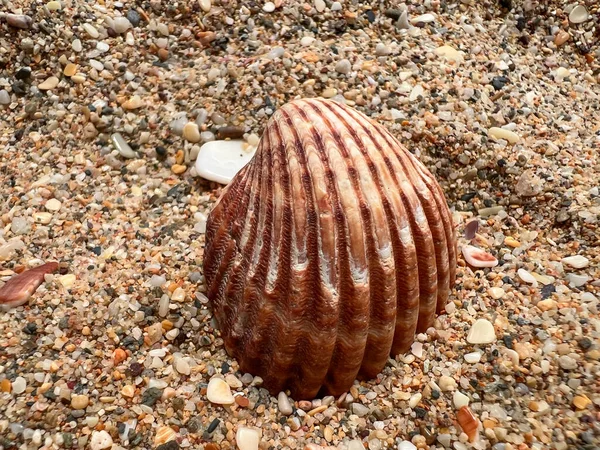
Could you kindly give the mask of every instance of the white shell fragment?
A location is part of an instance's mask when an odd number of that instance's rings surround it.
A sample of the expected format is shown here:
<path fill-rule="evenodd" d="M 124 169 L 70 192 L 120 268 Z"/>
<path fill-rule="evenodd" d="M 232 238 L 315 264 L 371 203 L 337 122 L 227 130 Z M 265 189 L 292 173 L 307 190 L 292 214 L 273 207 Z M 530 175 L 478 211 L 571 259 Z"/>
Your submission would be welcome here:
<path fill-rule="evenodd" d="M 518 269 L 517 274 L 522 281 L 526 283 L 530 284 L 534 287 L 538 286 L 537 280 L 535 278 L 531 273 L 526 270 L 521 268 L 522 269 Z"/>
<path fill-rule="evenodd" d="M 502 139 L 507 141 L 508 143 L 513 144 L 517 143 L 520 139 L 519 135 L 512 131 L 502 128 L 497 127 L 493 127 L 488 130 L 488 134 L 496 139 Z"/>
<path fill-rule="evenodd" d="M 432 13 L 425 13 L 427 14 L 420 15 L 413 18 L 409 21 L 414 25 L 414 24 L 423 23 L 430 23 L 435 21 L 436 19 L 436 15 Z"/>
<path fill-rule="evenodd" d="M 574 24 L 583 23 L 589 19 L 589 13 L 586 7 L 582 5 L 577 5 L 572 10 L 569 15 L 569 21 Z"/>
<path fill-rule="evenodd" d="M 255 149 L 246 149 L 247 144 L 240 140 L 219 140 L 208 142 L 202 146 L 198 155 L 195 166 L 197 172 L 200 177 L 223 184 L 228 184 L 239 171 L 251 160 L 255 153 Z"/>
<path fill-rule="evenodd" d="M 584 256 L 580 255 L 576 255 L 574 256 L 566 257 L 561 260 L 562 263 L 570 267 L 577 269 L 581 269 L 587 267 L 589 264 L 589 259 Z"/>
<path fill-rule="evenodd" d="M 469 245 L 464 245 L 462 248 L 462 252 L 466 262 L 471 266 L 476 268 L 493 267 L 498 266 L 498 261 L 493 255 L 473 246 Z"/>
<path fill-rule="evenodd" d="M 223 379 L 219 378 L 212 378 L 209 382 L 207 388 L 207 396 L 208 400 L 212 403 L 219 404 L 230 404 L 234 403 L 234 398 L 231 392 L 231 388 Z"/>
<path fill-rule="evenodd" d="M 478 319 L 472 326 L 468 334 L 467 338 L 467 342 L 474 344 L 487 344 L 494 343 L 496 339 L 495 331 L 492 323 L 485 319 Z"/>
<path fill-rule="evenodd" d="M 481 359 L 482 353 L 480 352 L 472 352 L 464 355 L 465 362 L 469 363 L 470 364 L 474 364 L 478 363 Z"/>

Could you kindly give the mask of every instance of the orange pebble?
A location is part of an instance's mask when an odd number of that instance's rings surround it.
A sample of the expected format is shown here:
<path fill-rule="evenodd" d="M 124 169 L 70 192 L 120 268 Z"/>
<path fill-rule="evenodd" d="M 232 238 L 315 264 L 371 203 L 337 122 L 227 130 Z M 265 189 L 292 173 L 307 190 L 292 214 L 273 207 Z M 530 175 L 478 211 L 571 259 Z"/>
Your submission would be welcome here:
<path fill-rule="evenodd" d="M 114 364 L 117 365 L 121 363 L 123 361 L 127 359 L 127 354 L 124 349 L 118 348 L 114 351 L 113 356 Z"/>
<path fill-rule="evenodd" d="M 11 384 L 10 380 L 6 379 L 3 379 L 0 383 L 0 392 L 6 393 L 10 393 L 11 391 Z"/>

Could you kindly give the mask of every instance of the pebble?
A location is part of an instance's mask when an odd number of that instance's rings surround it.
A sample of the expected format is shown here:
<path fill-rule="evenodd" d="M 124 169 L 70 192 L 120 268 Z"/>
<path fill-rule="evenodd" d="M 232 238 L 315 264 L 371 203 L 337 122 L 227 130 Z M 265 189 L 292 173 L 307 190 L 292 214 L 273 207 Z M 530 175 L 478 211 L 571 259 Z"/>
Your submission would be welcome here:
<path fill-rule="evenodd" d="M 578 269 L 582 269 L 588 266 L 590 262 L 589 259 L 584 256 L 580 255 L 576 255 L 574 256 L 573 256 L 562 258 L 561 262 L 566 265 L 573 268 Z"/>
<path fill-rule="evenodd" d="M 231 388 L 223 379 L 219 378 L 213 378 L 208 382 L 207 393 L 207 397 L 210 402 L 217 404 L 230 404 L 234 403 L 234 398 L 231 392 Z"/>
<path fill-rule="evenodd" d="M 352 412 L 358 416 L 358 417 L 362 417 L 367 415 L 369 412 L 369 408 L 366 406 L 362 404 L 358 403 L 352 403 Z"/>
<path fill-rule="evenodd" d="M 314 0 L 314 5 L 316 10 L 320 13 L 324 11 L 326 7 L 326 4 L 324 0 Z"/>
<path fill-rule="evenodd" d="M 502 128 L 497 127 L 493 127 L 488 130 L 488 134 L 492 137 L 496 139 L 501 139 L 506 140 L 509 144 L 514 144 L 518 143 L 520 139 L 519 135 L 512 131 Z"/>
<path fill-rule="evenodd" d="M 521 268 L 517 270 L 517 274 L 522 281 L 526 283 L 530 284 L 534 287 L 537 287 L 537 281 L 533 275 L 526 270 Z"/>
<path fill-rule="evenodd" d="M 190 375 L 191 371 L 190 365 L 188 363 L 184 358 L 177 358 L 176 361 L 175 366 L 175 370 L 176 368 L 177 372 L 183 375 Z"/>
<path fill-rule="evenodd" d="M 163 445 L 176 439 L 177 437 L 177 432 L 172 428 L 168 426 L 162 426 L 157 429 L 156 434 L 154 440 L 154 445 L 157 446 Z"/>
<path fill-rule="evenodd" d="M 260 433 L 258 429 L 241 426 L 239 426 L 236 435 L 236 443 L 239 450 L 258 450 L 260 441 Z"/>
<path fill-rule="evenodd" d="M 494 328 L 493 324 L 486 319 L 477 319 L 470 329 L 467 338 L 467 342 L 474 344 L 490 344 L 495 342 L 497 338 L 496 337 Z"/>
<path fill-rule="evenodd" d="M 120 133 L 113 133 L 111 136 L 111 141 L 116 150 L 125 158 L 132 159 L 138 157 L 137 153 L 133 151 L 129 145 Z"/>
<path fill-rule="evenodd" d="M 11 100 L 10 95 L 5 89 L 1 89 L 3 90 L 0 90 L 0 105 L 6 105 L 10 104 Z"/>
<path fill-rule="evenodd" d="M 539 301 L 536 306 L 541 310 L 544 312 L 554 309 L 556 309 L 558 304 L 555 300 L 551 299 L 546 299 Z"/>
<path fill-rule="evenodd" d="M 583 410 L 587 408 L 587 407 L 593 403 L 591 401 L 587 396 L 583 395 L 578 395 L 574 397 L 572 402 L 575 407 L 579 410 Z"/>
<path fill-rule="evenodd" d="M 89 399 L 87 395 L 72 395 L 71 400 L 71 407 L 76 410 L 81 410 L 86 409 L 89 404 Z"/>
<path fill-rule="evenodd" d="M 589 19 L 589 13 L 586 7 L 582 5 L 578 5 L 573 8 L 569 14 L 569 21 L 574 24 L 579 24 L 585 22 Z"/>
<path fill-rule="evenodd" d="M 95 27 L 88 23 L 84 23 L 83 26 L 83 28 L 86 32 L 91 38 L 96 39 L 99 37 L 99 33 L 97 29 Z"/>
<path fill-rule="evenodd" d="M 464 355 L 464 358 L 467 363 L 471 364 L 475 364 L 479 362 L 480 362 L 482 354 L 481 352 L 472 352 Z"/>
<path fill-rule="evenodd" d="M 123 108 L 127 110 L 133 110 L 141 108 L 145 105 L 144 101 L 137 95 L 135 95 L 122 104 Z"/>
<path fill-rule="evenodd" d="M 54 198 L 50 198 L 45 204 L 45 207 L 48 211 L 55 212 L 59 211 L 61 209 L 62 203 L 58 200 Z"/>
<path fill-rule="evenodd" d="M 351 69 L 351 64 L 349 60 L 347 59 L 342 59 L 336 63 L 335 70 L 337 72 L 342 74 L 346 74 L 350 73 Z"/>
<path fill-rule="evenodd" d="M 405 29 L 409 29 L 411 26 L 408 17 L 408 13 L 405 9 L 401 14 L 399 18 L 397 19 L 396 23 L 396 27 L 401 30 Z"/>
<path fill-rule="evenodd" d="M 83 47 L 80 39 L 74 39 L 71 46 L 74 52 L 81 52 Z"/>
<path fill-rule="evenodd" d="M 414 17 L 409 21 L 414 25 L 421 23 L 425 24 L 428 23 L 434 22 L 436 19 L 436 15 L 432 13 L 428 13 Z"/>
<path fill-rule="evenodd" d="M 51 90 L 55 88 L 59 84 L 59 80 L 57 77 L 53 76 L 48 78 L 43 82 L 38 85 L 38 89 L 43 90 Z"/>
<path fill-rule="evenodd" d="M 110 448 L 113 446 L 113 442 L 112 438 L 108 432 L 104 430 L 98 431 L 92 431 L 91 437 L 89 445 L 91 450 L 101 450 Z"/>
<path fill-rule="evenodd" d="M 558 361 L 561 368 L 565 370 L 573 370 L 577 369 L 578 365 L 577 361 L 573 358 L 567 355 L 562 355 L 564 356 L 560 356 Z"/>
<path fill-rule="evenodd" d="M 6 14 L 5 18 L 8 25 L 16 28 L 23 29 L 29 29 L 33 23 L 33 19 L 28 15 L 14 14 Z"/>
<path fill-rule="evenodd" d="M 57 11 L 61 9 L 62 7 L 61 3 L 58 1 L 51 1 L 47 3 L 46 7 L 51 11 Z"/>
<path fill-rule="evenodd" d="M 116 33 L 121 34 L 125 33 L 126 31 L 132 27 L 132 25 L 130 21 L 125 17 L 116 17 L 113 21 L 113 28 Z"/>
<path fill-rule="evenodd" d="M 289 415 L 293 413 L 293 409 L 287 396 L 284 392 L 280 392 L 278 396 L 278 408 L 281 414 L 285 415 Z"/>
<path fill-rule="evenodd" d="M 382 43 L 378 43 L 376 46 L 375 52 L 377 56 L 386 56 L 390 54 L 391 53 L 391 49 L 389 47 Z"/>
<path fill-rule="evenodd" d="M 412 442 L 408 441 L 400 441 L 398 444 L 397 449 L 400 450 L 417 450 L 418 447 L 413 444 Z"/>
<path fill-rule="evenodd" d="M 263 7 L 263 11 L 270 13 L 274 11 L 275 11 L 275 4 L 272 2 L 266 2 Z"/>
<path fill-rule="evenodd" d="M 460 63 L 463 59 L 462 54 L 458 51 L 452 47 L 448 45 L 444 45 L 437 48 L 434 52 L 436 55 L 449 61 Z"/>
<path fill-rule="evenodd" d="M 453 403 L 455 408 L 458 409 L 462 408 L 464 406 L 468 406 L 470 401 L 469 397 L 459 391 L 455 391 L 453 395 Z"/>
<path fill-rule="evenodd" d="M 15 379 L 12 383 L 12 390 L 14 394 L 20 394 L 24 392 L 27 386 L 27 384 L 25 378 L 19 376 L 15 378 Z"/>
<path fill-rule="evenodd" d="M 210 12 L 212 7 L 212 5 L 211 0 L 198 0 L 198 2 L 201 8 L 204 12 Z"/>
<path fill-rule="evenodd" d="M 453 391 L 456 389 L 457 385 L 456 381 L 452 377 L 446 376 L 441 376 L 439 380 L 438 384 L 440 388 L 443 392 Z"/>

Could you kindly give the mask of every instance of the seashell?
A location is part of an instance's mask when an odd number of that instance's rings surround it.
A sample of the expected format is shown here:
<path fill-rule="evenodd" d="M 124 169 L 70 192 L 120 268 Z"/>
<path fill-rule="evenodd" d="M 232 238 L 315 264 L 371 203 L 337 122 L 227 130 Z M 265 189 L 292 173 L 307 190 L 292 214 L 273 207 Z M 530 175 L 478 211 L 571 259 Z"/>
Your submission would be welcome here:
<path fill-rule="evenodd" d="M 50 262 L 26 271 L 8 280 L 0 289 L 0 307 L 9 308 L 20 306 L 26 303 L 29 298 L 37 289 L 44 280 L 46 274 L 55 272 L 59 267 L 57 262 Z"/>
<path fill-rule="evenodd" d="M 158 446 L 170 441 L 176 439 L 178 433 L 169 426 L 162 426 L 157 429 L 156 434 L 154 440 L 154 446 Z"/>
<path fill-rule="evenodd" d="M 463 245 L 462 248 L 462 252 L 466 262 L 471 266 L 477 268 L 490 267 L 494 267 L 498 265 L 498 261 L 493 255 L 473 246 L 469 245 Z"/>
<path fill-rule="evenodd" d="M 479 226 L 479 219 L 475 219 L 471 221 L 465 226 L 464 235 L 465 239 L 469 240 L 473 240 L 476 236 Z"/>
<path fill-rule="evenodd" d="M 590 16 L 588 11 L 586 7 L 582 5 L 576 5 L 572 10 L 569 15 L 569 21 L 574 24 L 579 24 L 587 21 Z"/>
<path fill-rule="evenodd" d="M 443 311 L 456 275 L 456 235 L 442 189 L 428 170 L 381 126 L 350 107 L 324 99 L 295 100 L 278 109 L 267 124 L 254 158 L 235 176 L 215 205 L 207 221 L 204 267 L 208 298 L 228 352 L 239 361 L 241 371 L 259 375 L 273 395 L 290 388 L 293 399 L 312 398 L 319 393 L 337 395 L 349 389 L 356 377 L 373 378 L 382 370 L 389 356 L 408 351 L 416 334 L 432 326 L 436 311 Z"/>

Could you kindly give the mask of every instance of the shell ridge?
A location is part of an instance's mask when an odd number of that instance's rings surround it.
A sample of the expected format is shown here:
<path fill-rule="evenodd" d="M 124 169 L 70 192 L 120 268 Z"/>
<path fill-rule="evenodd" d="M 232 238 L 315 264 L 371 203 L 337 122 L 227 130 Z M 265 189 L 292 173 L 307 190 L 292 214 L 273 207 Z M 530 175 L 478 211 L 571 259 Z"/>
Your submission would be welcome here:
<path fill-rule="evenodd" d="M 311 306 L 303 308 L 299 321 L 301 330 L 295 345 L 294 352 L 298 357 L 290 371 L 291 377 L 290 382 L 292 392 L 298 397 L 307 397 L 316 395 L 321 386 L 321 382 L 329 366 L 330 356 L 328 348 L 327 336 L 330 330 L 323 329 L 311 336 L 309 324 L 318 324 L 327 318 L 327 314 L 320 314 L 323 307 L 322 303 L 326 296 L 321 287 L 321 275 L 319 265 L 319 221 L 315 206 L 315 195 L 313 189 L 314 184 L 311 172 L 308 168 L 308 157 L 305 147 L 294 122 L 294 116 L 299 114 L 300 108 L 293 104 L 288 104 L 277 111 L 281 118 L 280 125 L 284 135 L 289 136 L 288 144 L 292 146 L 298 159 L 301 172 L 300 180 L 303 185 L 298 187 L 303 190 L 306 198 L 306 225 L 305 230 L 307 267 L 302 272 L 303 277 L 299 280 L 296 286 L 297 292 L 296 298 L 303 303 L 307 302 Z M 310 337 L 318 340 L 320 349 L 318 353 L 311 352 L 309 343 Z"/>
<path fill-rule="evenodd" d="M 345 282 L 344 279 L 352 280 L 350 263 L 347 267 L 344 262 L 349 260 L 348 241 L 346 237 L 348 226 L 348 220 L 344 214 L 344 206 L 340 198 L 342 194 L 338 189 L 335 183 L 335 176 L 330 159 L 326 153 L 327 148 L 338 149 L 343 159 L 344 155 L 344 146 L 330 147 L 325 146 L 323 133 L 318 133 L 313 128 L 312 132 L 314 139 L 318 142 L 317 146 L 320 150 L 324 163 L 328 168 L 327 177 L 330 184 L 330 191 L 333 197 L 336 233 L 339 237 L 338 241 L 339 255 L 338 261 L 340 265 L 340 269 L 344 271 L 338 279 L 340 300 L 338 310 L 338 318 L 334 345 L 330 360 L 330 366 L 326 376 L 325 387 L 328 392 L 339 393 L 339 386 L 348 383 L 346 379 L 340 380 L 339 372 L 345 369 L 345 378 L 355 378 L 359 371 L 362 363 L 364 347 L 360 343 L 364 338 L 354 342 L 354 347 L 362 347 L 363 351 L 353 355 L 346 354 L 347 358 L 343 362 L 339 361 L 340 357 L 340 344 L 347 342 L 344 338 L 348 333 L 344 328 L 348 312 L 344 311 L 351 305 L 346 299 L 351 298 L 356 289 L 353 282 Z M 316 109 L 313 103 L 306 102 L 306 109 L 300 113 L 304 120 L 310 121 L 309 113 L 320 115 L 320 110 Z M 327 131 L 331 138 L 335 139 L 336 130 L 327 122 Z M 365 329 L 365 343 L 367 334 Z M 341 259 L 343 254 L 346 259 Z M 343 331 L 343 336 L 339 334 Z"/>
<path fill-rule="evenodd" d="M 443 270 L 438 269 L 438 285 L 439 289 L 436 310 L 437 313 L 443 312 L 454 284 L 456 267 L 456 249 L 454 244 L 456 241 L 455 231 L 445 197 L 440 187 L 429 170 L 415 156 L 410 153 L 405 151 L 407 155 L 406 163 L 412 165 L 416 172 L 422 175 L 420 178 L 427 187 L 431 193 L 435 207 L 432 204 L 429 212 L 439 213 L 435 217 L 429 220 L 430 223 L 438 224 L 441 228 L 445 236 L 445 241 L 436 247 L 436 256 L 438 268 L 442 268 Z M 386 128 L 379 130 L 385 140 L 389 143 L 394 139 Z M 443 253 L 438 252 L 439 248 Z"/>
<path fill-rule="evenodd" d="M 369 324 L 369 330 L 361 372 L 364 377 L 371 378 L 377 374 L 384 366 L 389 356 L 393 340 L 396 318 L 396 282 L 395 259 L 390 258 L 394 266 L 387 270 L 384 265 L 372 264 L 369 270 L 371 291 L 370 306 L 371 320 Z M 372 198 L 378 205 L 369 205 L 376 207 L 380 205 L 384 208 L 383 223 L 378 225 L 385 228 L 385 240 L 393 240 L 389 219 L 391 215 L 388 199 L 381 187 L 382 183 L 381 176 L 373 160 L 373 156 L 381 158 L 382 149 L 372 139 L 369 143 L 368 128 L 357 121 L 344 109 L 333 103 L 322 104 L 344 126 L 364 161 L 370 176 L 371 185 L 376 187 L 376 198 Z M 377 252 L 380 247 L 376 242 L 376 234 L 375 223 L 373 220 L 370 227 L 371 235 L 371 253 Z M 370 155 L 368 149 L 368 145 L 374 145 L 376 149 L 376 155 Z M 371 254 L 370 261 L 382 261 L 376 255 Z"/>

